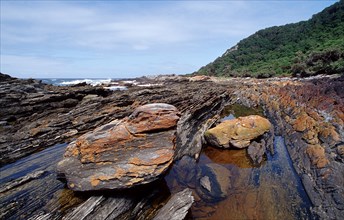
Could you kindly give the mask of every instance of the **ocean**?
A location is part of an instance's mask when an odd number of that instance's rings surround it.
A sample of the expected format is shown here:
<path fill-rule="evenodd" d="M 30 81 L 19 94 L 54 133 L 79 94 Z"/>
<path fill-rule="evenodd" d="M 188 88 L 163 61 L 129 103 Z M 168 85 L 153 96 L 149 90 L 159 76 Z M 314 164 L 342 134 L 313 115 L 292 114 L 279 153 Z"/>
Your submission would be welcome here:
<path fill-rule="evenodd" d="M 94 86 L 98 85 L 103 84 L 103 83 L 108 84 L 113 80 L 117 80 L 119 79 L 103 78 L 42 78 L 38 80 L 42 80 L 43 83 L 55 85 L 60 86 L 68 86 L 77 84 L 85 82 L 86 83 Z"/>

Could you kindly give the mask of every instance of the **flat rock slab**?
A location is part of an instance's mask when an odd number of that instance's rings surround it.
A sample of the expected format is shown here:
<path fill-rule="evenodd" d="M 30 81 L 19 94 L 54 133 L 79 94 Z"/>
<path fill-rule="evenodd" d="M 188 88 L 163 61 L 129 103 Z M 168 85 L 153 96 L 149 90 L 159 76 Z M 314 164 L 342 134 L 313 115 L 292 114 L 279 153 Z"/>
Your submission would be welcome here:
<path fill-rule="evenodd" d="M 133 186 L 148 183 L 155 180 L 168 169 L 173 160 L 175 147 L 176 131 L 176 125 L 179 118 L 179 112 L 174 106 L 161 103 L 143 105 L 136 109 L 129 117 L 122 120 L 115 120 L 94 130 L 81 136 L 67 147 L 63 160 L 58 163 L 58 172 L 62 174 L 66 177 L 69 188 L 78 191 L 82 191 L 129 188 Z"/>
<path fill-rule="evenodd" d="M 227 120 L 212 128 L 205 132 L 205 136 L 209 144 L 219 147 L 224 148 L 229 148 L 233 146 L 237 148 L 244 148 L 249 146 L 251 141 L 252 140 L 260 136 L 266 132 L 271 128 L 271 123 L 266 119 L 260 116 L 256 115 L 250 115 L 252 116 L 241 117 L 231 120 Z"/>

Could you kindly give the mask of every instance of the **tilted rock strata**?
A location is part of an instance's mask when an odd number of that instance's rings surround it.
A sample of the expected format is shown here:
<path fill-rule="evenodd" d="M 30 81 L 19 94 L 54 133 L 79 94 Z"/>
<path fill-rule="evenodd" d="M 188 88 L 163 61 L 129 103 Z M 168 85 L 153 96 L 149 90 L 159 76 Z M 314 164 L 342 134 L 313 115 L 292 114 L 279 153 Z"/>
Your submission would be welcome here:
<path fill-rule="evenodd" d="M 344 139 L 344 131 L 343 127 L 344 123 L 344 76 L 334 76 L 311 79 L 286 79 L 265 81 L 263 80 L 257 80 L 247 81 L 236 94 L 240 103 L 249 106 L 262 105 L 270 120 L 274 125 L 276 135 L 284 135 L 288 150 L 295 169 L 298 174 L 302 179 L 303 184 L 314 206 L 313 210 L 320 218 L 337 219 L 344 215 L 344 190 L 343 186 L 344 182 L 344 169 L 343 156 L 340 149 Z"/>
<path fill-rule="evenodd" d="M 268 131 L 271 127 L 270 122 L 266 119 L 260 116 L 256 115 L 250 115 L 252 116 L 241 117 L 231 120 L 227 120 L 212 128 L 205 132 L 205 136 L 207 140 L 211 145 L 219 147 L 228 148 L 232 146 L 239 148 L 244 148 L 249 146 L 251 141 L 256 138 Z"/>
<path fill-rule="evenodd" d="M 188 188 L 184 189 L 184 190 L 173 195 L 169 201 L 161 208 L 157 214 L 153 219 L 156 220 L 167 220 L 165 219 L 173 220 L 177 220 L 184 219 L 194 201 L 194 199 L 192 195 L 192 190 Z"/>
<path fill-rule="evenodd" d="M 175 145 L 175 127 L 179 118 L 179 112 L 174 106 L 166 104 L 157 103 L 143 106 L 136 109 L 131 116 L 122 120 L 115 120 L 94 130 L 82 136 L 68 146 L 63 160 L 59 162 L 58 167 L 59 172 L 65 175 L 71 189 L 79 191 L 129 188 L 136 185 L 148 183 L 157 179 L 159 175 L 165 172 L 173 160 Z"/>

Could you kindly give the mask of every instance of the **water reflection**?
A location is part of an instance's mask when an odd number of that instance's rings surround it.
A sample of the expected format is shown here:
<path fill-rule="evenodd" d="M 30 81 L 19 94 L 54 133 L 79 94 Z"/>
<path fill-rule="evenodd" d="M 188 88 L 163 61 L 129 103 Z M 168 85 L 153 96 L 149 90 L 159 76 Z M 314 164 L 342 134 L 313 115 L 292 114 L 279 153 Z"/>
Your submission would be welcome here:
<path fill-rule="evenodd" d="M 172 193 L 186 187 L 192 188 L 194 191 L 195 202 L 191 209 L 193 219 L 288 219 L 306 219 L 313 218 L 310 213 L 311 204 L 303 188 L 301 181 L 294 171 L 282 137 L 275 137 L 274 146 L 276 152 L 273 156 L 269 155 L 266 161 L 259 167 L 254 167 L 247 156 L 245 150 L 225 150 L 208 147 L 203 151 L 199 161 L 195 161 L 193 158 L 185 157 L 176 163 L 165 178 Z M 202 178 L 197 170 L 204 166 L 211 164 L 217 164 L 226 168 L 230 173 L 228 194 L 226 198 L 217 202 L 210 202 L 203 199 L 198 187 L 205 187 L 200 182 Z M 209 181 L 211 186 L 213 182 Z"/>
<path fill-rule="evenodd" d="M 227 120 L 229 120 L 240 117 L 252 115 L 257 115 L 264 116 L 262 107 L 251 108 L 238 104 L 234 104 L 232 105 L 226 106 L 221 113 L 220 116 L 222 119 L 222 121 Z"/>
<path fill-rule="evenodd" d="M 0 213 L 0 219 L 26 219 L 40 212 L 57 212 L 57 215 L 64 214 L 67 209 L 84 201 L 84 199 L 75 195 L 73 191 L 64 188 L 66 185 L 58 180 L 55 171 L 57 162 L 61 159 L 67 144 L 59 144 L 50 148 L 21 159 L 14 163 L 9 164 L 0 168 L 1 175 L 0 186 L 3 187 L 6 183 L 20 179 L 29 174 L 39 171 L 44 171 L 44 175 L 39 176 L 39 178 L 33 179 L 5 192 L 0 194 Z"/>
<path fill-rule="evenodd" d="M 222 149 L 209 146 L 205 148 L 204 147 L 203 153 L 200 158 L 201 162 L 204 162 L 208 160 L 208 159 L 213 162 L 216 163 L 224 165 L 234 165 L 241 168 L 250 168 L 254 167 L 254 166 L 249 157 L 247 154 L 247 150 L 245 149 Z"/>

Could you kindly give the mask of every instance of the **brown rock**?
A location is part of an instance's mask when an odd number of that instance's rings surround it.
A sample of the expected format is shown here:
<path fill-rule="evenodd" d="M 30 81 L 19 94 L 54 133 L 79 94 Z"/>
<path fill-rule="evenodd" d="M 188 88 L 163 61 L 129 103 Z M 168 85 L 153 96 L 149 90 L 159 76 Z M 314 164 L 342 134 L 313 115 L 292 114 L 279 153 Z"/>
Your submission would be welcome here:
<path fill-rule="evenodd" d="M 190 81 L 206 81 L 210 79 L 210 77 L 209 76 L 201 75 L 197 75 L 199 76 L 194 76 L 189 78 Z"/>
<path fill-rule="evenodd" d="M 115 120 L 90 132 L 80 137 L 68 146 L 63 160 L 59 162 L 58 167 L 59 172 L 64 174 L 71 189 L 79 191 L 127 188 L 137 185 L 148 183 L 157 179 L 160 175 L 166 171 L 173 160 L 175 144 L 175 127 L 179 117 L 179 113 L 175 107 L 167 104 L 156 103 L 158 104 L 150 104 L 137 108 L 131 116 L 122 120 Z"/>
<path fill-rule="evenodd" d="M 344 145 L 340 145 L 337 147 L 337 151 L 340 156 L 344 157 Z"/>
<path fill-rule="evenodd" d="M 176 126 L 177 122 L 179 118 L 179 114 L 177 110 L 174 106 L 166 104 L 160 103 L 153 104 L 148 104 L 137 108 L 132 114 L 129 118 L 131 123 L 127 126 L 131 133 L 140 133 L 150 131 L 150 132 L 160 130 L 169 129 Z"/>
<path fill-rule="evenodd" d="M 205 134 L 207 141 L 212 145 L 225 148 L 229 148 L 231 145 L 238 148 L 244 148 L 250 146 L 250 141 L 258 137 L 268 131 L 270 130 L 271 124 L 268 120 L 260 116 L 256 115 L 253 115 L 245 117 L 240 117 L 236 119 L 230 120 L 225 121 L 213 128 L 208 130 Z"/>
<path fill-rule="evenodd" d="M 306 152 L 310 159 L 313 165 L 314 165 L 318 168 L 324 168 L 329 162 L 325 155 L 325 149 L 319 145 L 309 145 L 306 150 Z"/>

